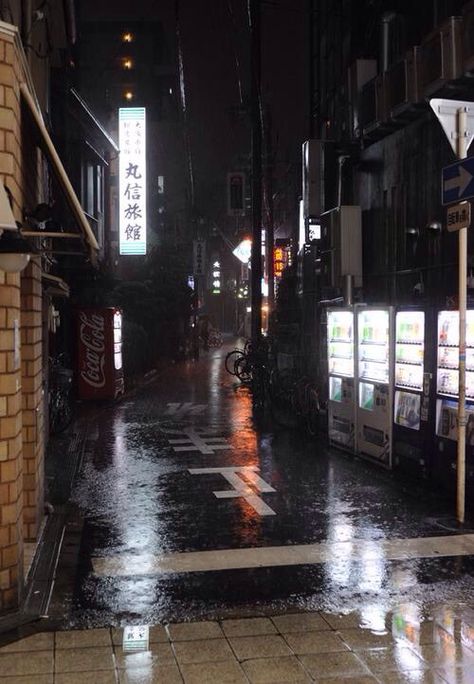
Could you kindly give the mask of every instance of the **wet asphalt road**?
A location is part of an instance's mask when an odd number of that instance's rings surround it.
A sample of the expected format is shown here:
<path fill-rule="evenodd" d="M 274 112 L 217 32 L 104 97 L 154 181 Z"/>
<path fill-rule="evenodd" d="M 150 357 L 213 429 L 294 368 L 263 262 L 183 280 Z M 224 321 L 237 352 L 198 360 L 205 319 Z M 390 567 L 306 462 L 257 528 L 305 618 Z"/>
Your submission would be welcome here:
<path fill-rule="evenodd" d="M 225 349 L 204 353 L 199 361 L 174 365 L 131 398 L 98 412 L 87 428 L 89 448 L 73 491 L 71 511 L 49 615 L 69 627 L 91 627 L 271 613 L 275 611 L 303 609 L 343 612 L 365 608 L 383 612 L 406 600 L 424 605 L 446 601 L 474 601 L 474 564 L 472 555 L 388 560 L 380 548 L 386 540 L 451 535 L 450 531 L 439 524 L 453 513 L 437 496 L 408 492 L 387 472 L 326 447 L 323 439 L 314 440 L 298 432 L 253 423 L 250 396 L 224 369 Z M 291 546 L 358 540 L 327 562 L 269 566 L 214 570 L 164 571 L 155 564 L 158 557 L 194 559 L 198 551 L 284 547 L 291 552 Z M 363 543 L 372 552 L 362 557 L 355 549 Z"/>

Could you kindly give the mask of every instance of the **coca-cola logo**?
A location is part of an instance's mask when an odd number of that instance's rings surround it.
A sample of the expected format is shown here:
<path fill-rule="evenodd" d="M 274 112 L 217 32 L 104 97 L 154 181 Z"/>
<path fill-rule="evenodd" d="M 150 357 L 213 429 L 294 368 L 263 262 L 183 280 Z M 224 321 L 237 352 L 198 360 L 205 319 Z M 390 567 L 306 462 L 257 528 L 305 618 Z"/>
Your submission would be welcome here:
<path fill-rule="evenodd" d="M 105 384 L 106 379 L 104 370 L 105 360 L 105 317 L 96 313 L 89 316 L 84 312 L 80 312 L 79 318 L 80 322 L 79 336 L 84 352 L 83 351 L 82 367 L 80 373 L 81 377 L 86 383 L 95 388 L 102 388 Z"/>

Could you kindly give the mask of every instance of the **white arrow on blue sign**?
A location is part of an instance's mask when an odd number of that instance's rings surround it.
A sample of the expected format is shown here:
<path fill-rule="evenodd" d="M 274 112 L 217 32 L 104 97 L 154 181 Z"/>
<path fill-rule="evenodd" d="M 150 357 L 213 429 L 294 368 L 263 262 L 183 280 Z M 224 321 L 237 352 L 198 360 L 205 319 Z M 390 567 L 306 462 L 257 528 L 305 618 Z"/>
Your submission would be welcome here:
<path fill-rule="evenodd" d="M 474 198 L 474 157 L 468 157 L 457 162 L 442 169 L 442 204 L 447 205 L 467 199 Z"/>

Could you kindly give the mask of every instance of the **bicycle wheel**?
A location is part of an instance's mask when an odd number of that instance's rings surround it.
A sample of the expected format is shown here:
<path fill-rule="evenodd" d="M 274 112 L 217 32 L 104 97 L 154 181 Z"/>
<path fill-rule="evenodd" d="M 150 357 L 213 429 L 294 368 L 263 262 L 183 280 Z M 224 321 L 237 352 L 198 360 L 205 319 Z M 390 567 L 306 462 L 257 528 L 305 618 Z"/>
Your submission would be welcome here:
<path fill-rule="evenodd" d="M 239 349 L 234 349 L 227 354 L 225 358 L 225 368 L 228 373 L 232 375 L 236 375 L 235 368 L 236 363 L 238 359 L 244 356 L 243 350 Z"/>
<path fill-rule="evenodd" d="M 311 436 L 315 436 L 319 433 L 320 411 L 320 405 L 318 392 L 316 388 L 309 386 L 307 389 L 307 407 L 306 418 L 308 431 Z"/>
<path fill-rule="evenodd" d="M 51 434 L 58 434 L 66 430 L 73 420 L 73 414 L 72 405 L 69 396 L 60 391 L 55 392 L 50 405 L 50 430 Z"/>
<path fill-rule="evenodd" d="M 270 398 L 275 404 L 289 408 L 291 406 L 295 385 L 295 376 L 293 371 L 289 369 L 287 370 L 281 371 L 274 369 L 270 375 L 269 386 L 269 390 Z"/>
<path fill-rule="evenodd" d="M 251 383 L 252 377 L 252 366 L 247 356 L 243 356 L 235 362 L 235 374 L 242 383 L 247 384 Z"/>

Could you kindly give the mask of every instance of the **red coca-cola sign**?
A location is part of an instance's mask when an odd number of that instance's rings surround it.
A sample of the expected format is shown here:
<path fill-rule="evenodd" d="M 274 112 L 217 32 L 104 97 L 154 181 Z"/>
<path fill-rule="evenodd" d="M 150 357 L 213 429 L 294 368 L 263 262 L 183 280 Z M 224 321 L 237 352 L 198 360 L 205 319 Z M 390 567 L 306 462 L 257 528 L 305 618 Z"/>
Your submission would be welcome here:
<path fill-rule="evenodd" d="M 114 321 L 121 312 L 113 307 L 105 307 L 101 308 L 88 308 L 77 310 L 76 324 L 78 348 L 77 361 L 77 374 L 79 395 L 81 399 L 107 399 L 114 398 L 119 394 L 123 393 L 123 373 L 121 363 L 114 364 L 114 354 L 118 354 L 121 362 L 121 334 L 114 335 Z"/>
<path fill-rule="evenodd" d="M 100 313 L 92 313 L 88 314 L 82 310 L 79 314 L 79 337 L 82 348 L 82 360 L 80 374 L 82 380 L 92 387 L 96 388 L 100 388 L 104 387 L 106 381 L 105 368 L 105 317 Z"/>

